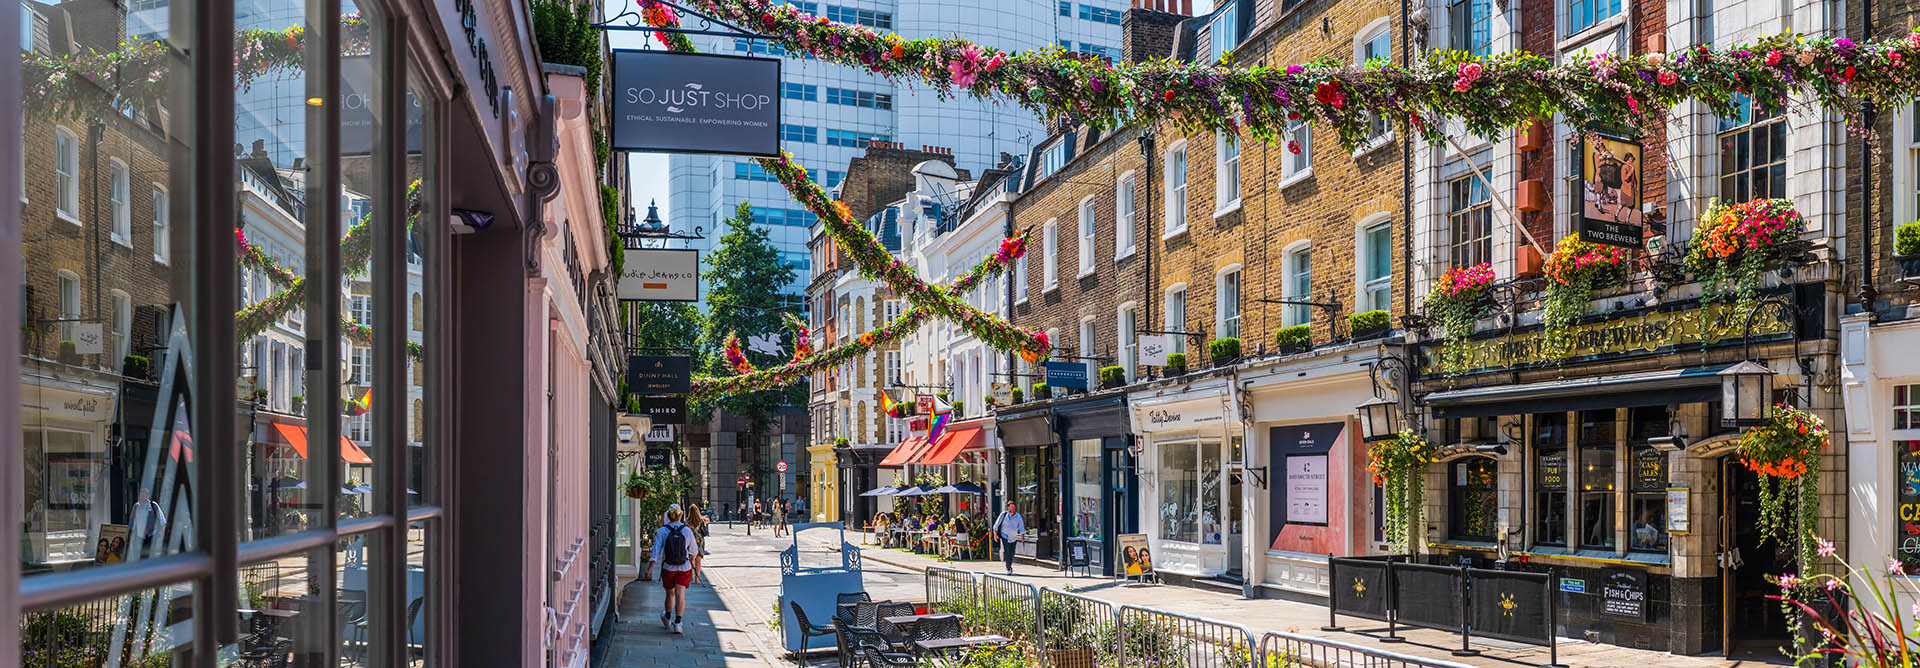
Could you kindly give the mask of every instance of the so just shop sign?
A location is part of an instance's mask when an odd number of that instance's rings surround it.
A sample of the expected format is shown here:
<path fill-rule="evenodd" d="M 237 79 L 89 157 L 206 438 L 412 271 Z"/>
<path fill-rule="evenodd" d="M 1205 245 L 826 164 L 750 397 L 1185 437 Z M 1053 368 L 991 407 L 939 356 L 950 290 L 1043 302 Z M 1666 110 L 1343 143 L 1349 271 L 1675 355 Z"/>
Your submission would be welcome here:
<path fill-rule="evenodd" d="M 633 50 L 613 51 L 613 70 L 615 86 L 612 149 L 625 151 L 708 153 L 772 157 L 779 155 L 780 62 L 775 59 Z"/>

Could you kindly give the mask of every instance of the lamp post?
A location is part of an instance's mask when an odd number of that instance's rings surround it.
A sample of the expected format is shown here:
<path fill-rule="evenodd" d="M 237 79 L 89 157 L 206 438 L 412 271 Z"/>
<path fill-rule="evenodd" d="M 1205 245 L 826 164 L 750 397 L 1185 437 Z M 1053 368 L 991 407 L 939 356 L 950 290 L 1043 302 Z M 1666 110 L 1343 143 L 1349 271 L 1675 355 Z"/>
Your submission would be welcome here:
<path fill-rule="evenodd" d="M 1405 359 L 1397 356 L 1385 356 L 1368 368 L 1373 387 L 1373 398 L 1355 407 L 1357 417 L 1360 423 L 1363 441 L 1370 443 L 1390 440 L 1409 427 L 1401 402 L 1396 398 L 1407 396 L 1404 386 L 1408 369 Z M 1396 399 L 1386 398 L 1390 390 Z"/>
<path fill-rule="evenodd" d="M 1718 373 L 1722 383 L 1721 424 L 1727 427 L 1750 427 L 1766 424 L 1769 407 L 1772 403 L 1774 376 L 1772 369 L 1756 360 L 1752 353 L 1753 329 L 1761 312 L 1772 306 L 1786 320 L 1794 349 L 1794 358 L 1810 383 L 1811 360 L 1800 357 L 1797 324 L 1790 319 L 1793 311 L 1785 297 L 1773 296 L 1760 301 L 1745 315 L 1742 335 L 1743 351 L 1741 362 Z"/>

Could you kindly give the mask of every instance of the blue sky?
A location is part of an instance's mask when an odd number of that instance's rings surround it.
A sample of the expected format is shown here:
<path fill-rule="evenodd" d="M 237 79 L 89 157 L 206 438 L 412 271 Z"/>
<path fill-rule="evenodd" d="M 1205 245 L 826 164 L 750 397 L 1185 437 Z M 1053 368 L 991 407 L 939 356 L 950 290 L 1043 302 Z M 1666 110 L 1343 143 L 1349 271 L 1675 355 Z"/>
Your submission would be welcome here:
<path fill-rule="evenodd" d="M 655 154 L 635 153 L 628 156 L 633 177 L 633 191 L 631 200 L 637 208 L 639 215 L 644 216 L 648 201 L 657 201 L 662 219 L 668 219 L 667 154 Z M 610 31 L 610 38 L 613 48 L 641 48 L 646 33 Z M 1194 0 L 1194 15 L 1203 15 L 1212 11 L 1215 0 Z M 608 15 L 618 15 L 620 11 L 611 7 L 623 5 L 630 9 L 632 4 L 616 0 L 610 0 Z"/>

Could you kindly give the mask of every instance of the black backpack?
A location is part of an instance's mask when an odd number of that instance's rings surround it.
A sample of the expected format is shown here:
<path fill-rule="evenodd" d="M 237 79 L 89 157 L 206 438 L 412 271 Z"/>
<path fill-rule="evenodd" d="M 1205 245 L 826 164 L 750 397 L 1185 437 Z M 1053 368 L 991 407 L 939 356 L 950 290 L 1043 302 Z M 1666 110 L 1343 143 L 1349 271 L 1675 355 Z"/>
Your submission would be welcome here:
<path fill-rule="evenodd" d="M 669 525 L 664 550 L 664 559 L 666 564 L 670 566 L 680 566 L 688 563 L 688 548 L 684 525 Z"/>

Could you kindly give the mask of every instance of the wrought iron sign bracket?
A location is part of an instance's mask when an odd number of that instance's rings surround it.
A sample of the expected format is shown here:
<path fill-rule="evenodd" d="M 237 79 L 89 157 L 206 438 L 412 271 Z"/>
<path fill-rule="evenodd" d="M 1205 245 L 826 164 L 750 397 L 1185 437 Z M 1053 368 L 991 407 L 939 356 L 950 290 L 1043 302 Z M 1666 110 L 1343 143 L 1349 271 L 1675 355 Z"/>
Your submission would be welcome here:
<path fill-rule="evenodd" d="M 657 3 L 672 8 L 682 17 L 692 17 L 699 27 L 694 28 L 678 27 L 661 27 L 646 25 L 643 15 L 631 8 L 590 27 L 605 31 L 655 32 L 688 35 L 702 35 L 754 39 L 775 40 L 772 35 L 753 32 L 743 29 L 728 22 L 669 0 L 652 0 Z"/>

